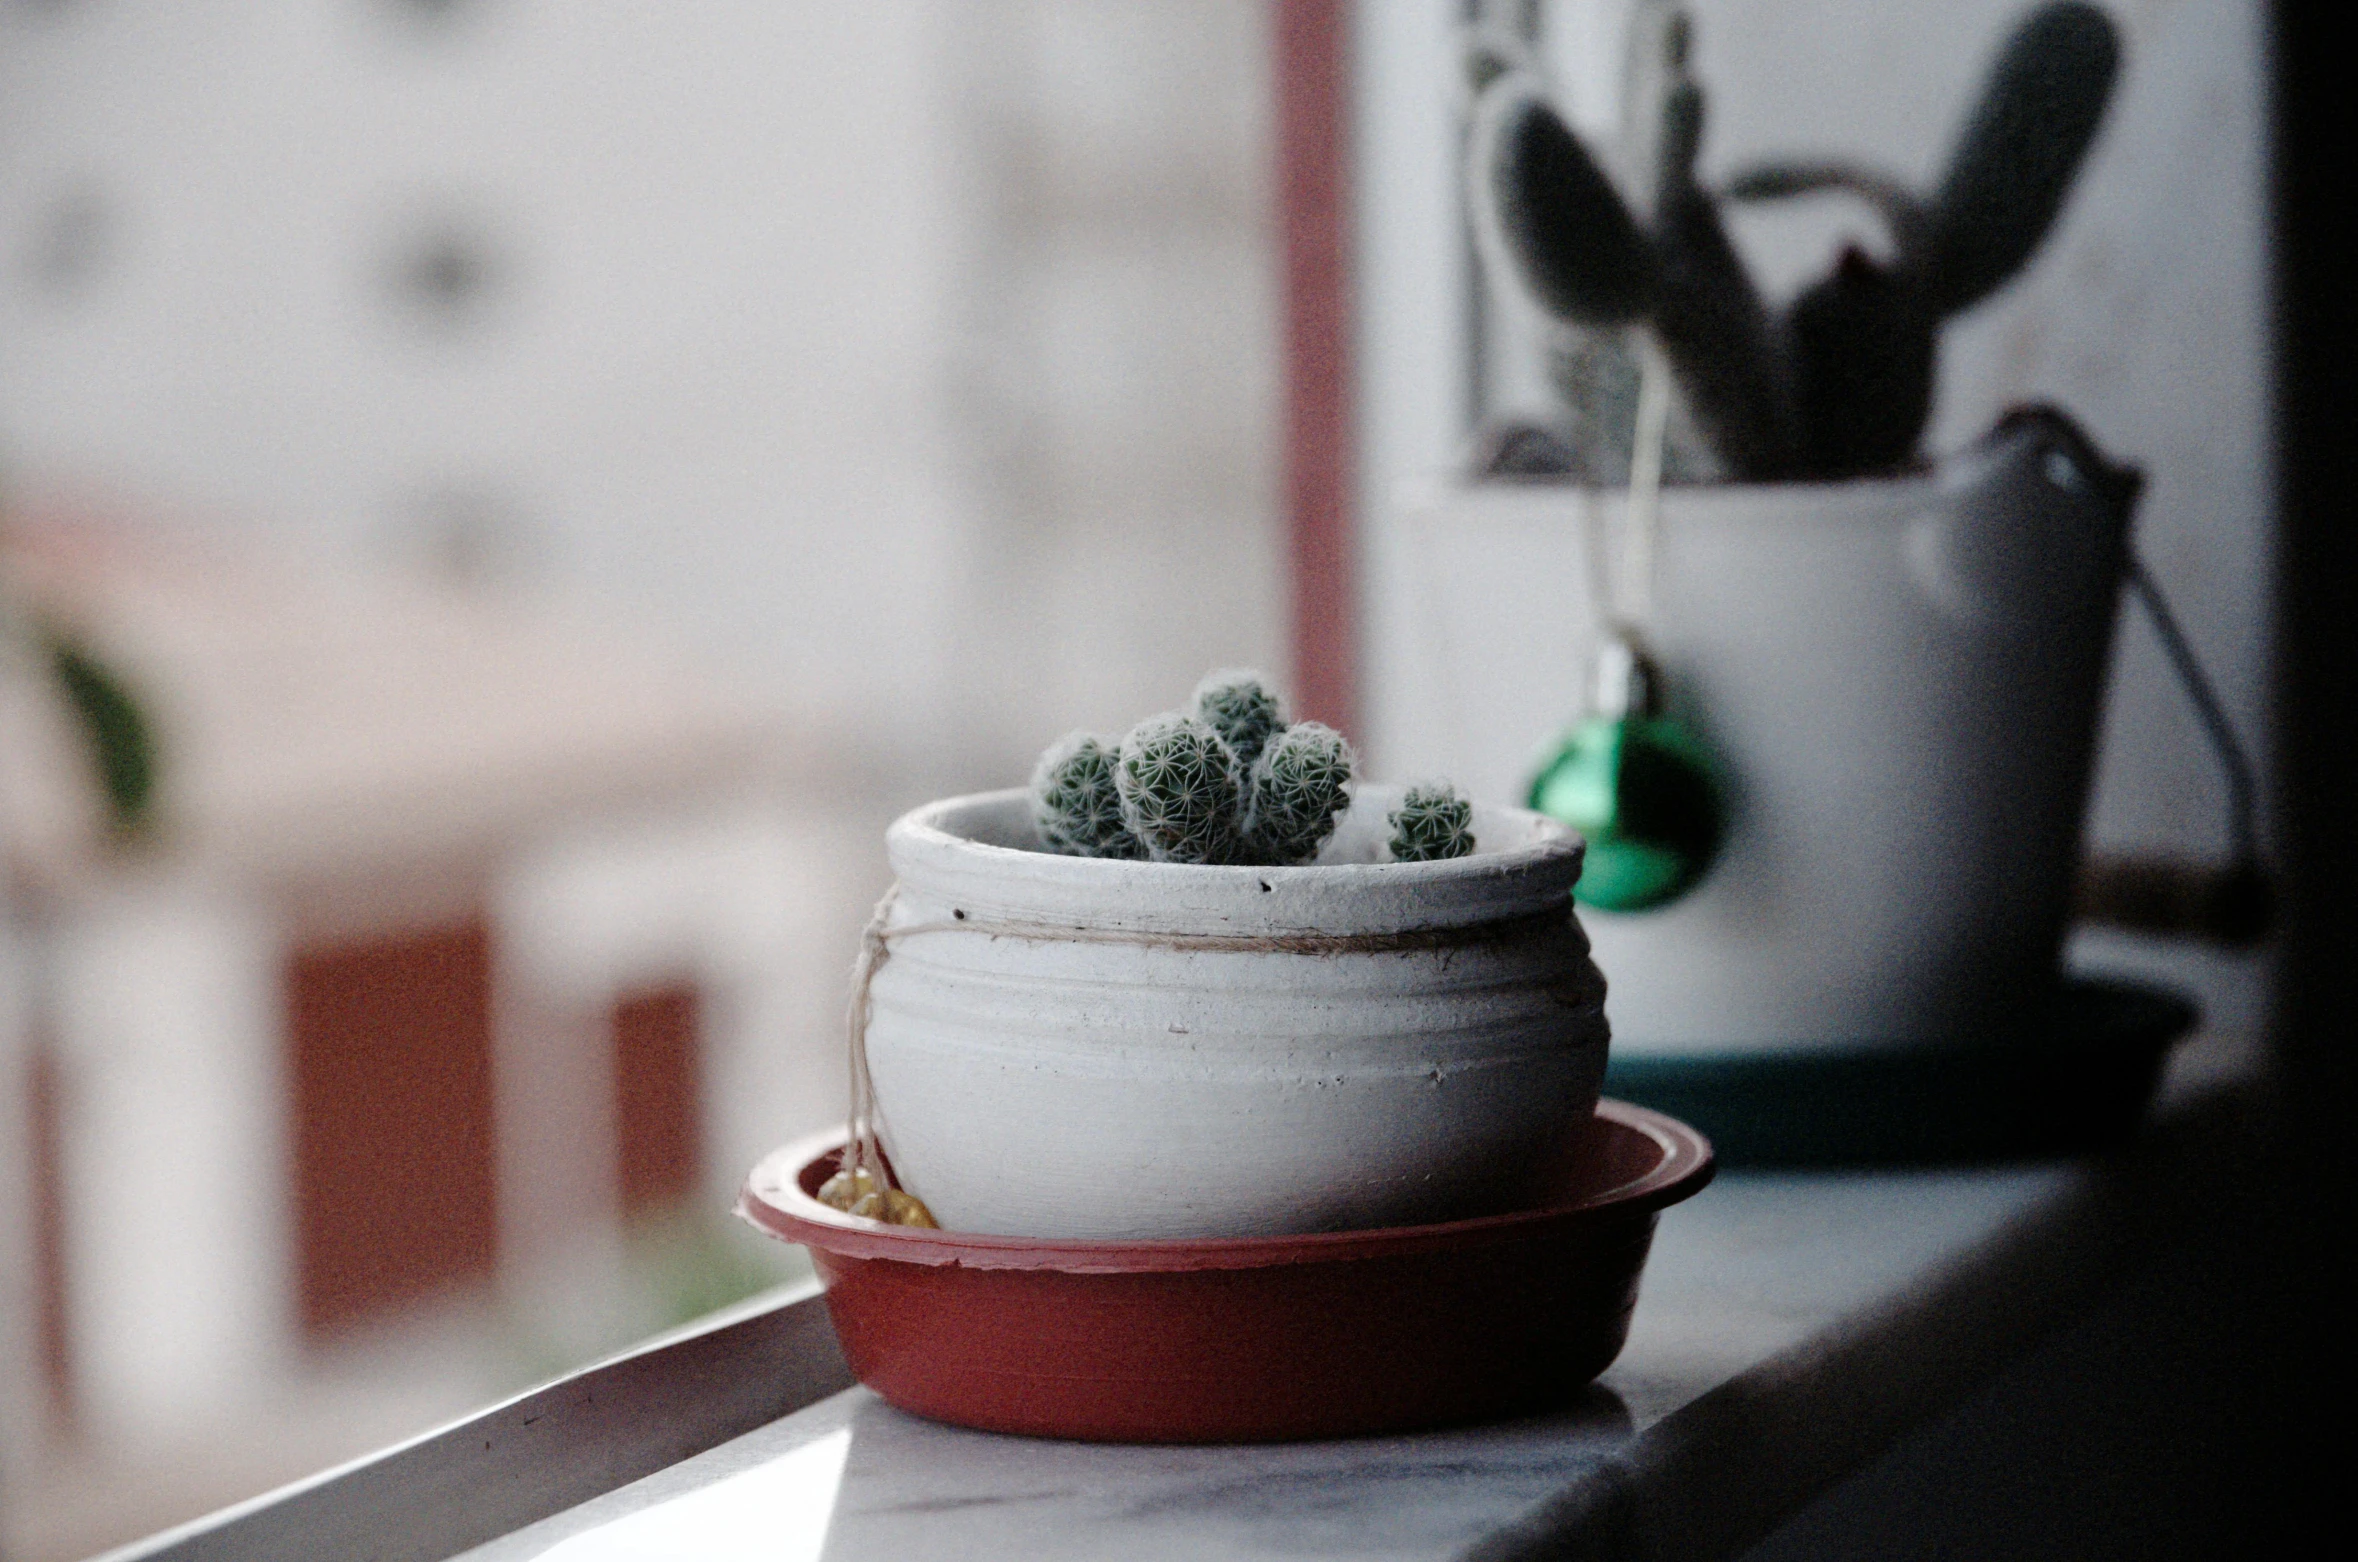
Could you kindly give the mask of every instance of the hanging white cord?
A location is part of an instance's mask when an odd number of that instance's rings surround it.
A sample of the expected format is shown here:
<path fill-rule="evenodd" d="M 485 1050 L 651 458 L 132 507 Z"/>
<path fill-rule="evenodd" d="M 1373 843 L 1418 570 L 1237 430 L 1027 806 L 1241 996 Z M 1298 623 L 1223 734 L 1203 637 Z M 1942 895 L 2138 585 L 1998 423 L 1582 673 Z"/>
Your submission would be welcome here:
<path fill-rule="evenodd" d="M 1603 507 L 1592 501 L 1588 508 L 1585 556 L 1590 598 L 1594 605 L 1600 636 L 1632 641 L 1653 613 L 1653 580 L 1670 395 L 1669 372 L 1651 338 L 1638 331 L 1631 338 L 1640 371 L 1620 571 L 1611 570 Z"/>
<path fill-rule="evenodd" d="M 1621 592 L 1624 598 L 1615 616 L 1623 629 L 1632 631 L 1651 618 L 1653 610 L 1653 573 L 1670 396 L 1668 370 L 1653 339 L 1641 332 L 1636 334 L 1640 374 L 1632 455 Z"/>

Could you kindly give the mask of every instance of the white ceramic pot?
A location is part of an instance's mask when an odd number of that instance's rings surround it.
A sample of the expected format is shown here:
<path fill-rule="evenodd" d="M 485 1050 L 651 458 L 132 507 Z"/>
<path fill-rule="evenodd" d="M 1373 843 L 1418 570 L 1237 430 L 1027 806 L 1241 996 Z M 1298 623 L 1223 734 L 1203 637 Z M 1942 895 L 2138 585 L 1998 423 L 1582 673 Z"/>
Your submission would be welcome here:
<path fill-rule="evenodd" d="M 1666 670 L 1671 708 L 1707 736 L 1731 774 L 1733 819 L 1718 863 L 1692 894 L 1661 911 L 1583 914 L 1611 992 L 1616 1051 L 1624 1058 L 1985 1039 L 2025 1023 L 2055 985 L 2135 484 L 2054 422 L 2020 421 L 1924 476 L 1827 484 L 1676 487 L 1663 490 L 1651 641 Z M 1382 715 L 1390 765 L 1447 768 L 1481 797 L 1516 799 L 1584 702 L 1599 620 L 1582 557 L 1590 528 L 1618 539 L 1624 495 L 1565 486 L 1501 484 L 1434 495 L 1411 513 L 1407 563 L 1421 589 Z"/>
<path fill-rule="evenodd" d="M 1037 851 L 1024 794 L 1012 790 L 938 802 L 901 818 L 887 834 L 899 891 L 891 926 L 949 925 L 896 937 L 875 979 L 867 1044 L 884 1144 L 901 1179 L 949 1229 L 1066 1238 L 1168 1238 L 1295 1233 L 1436 1221 L 1514 1207 L 1528 1197 L 1594 1104 L 1607 1057 L 1602 985 L 1568 900 L 1584 848 L 1572 831 L 1524 810 L 1477 808 L 1475 853 L 1455 861 L 1405 864 L 1377 861 L 1397 790 L 1365 785 L 1318 864 L 1291 868 L 1208 867 L 1071 858 Z"/>

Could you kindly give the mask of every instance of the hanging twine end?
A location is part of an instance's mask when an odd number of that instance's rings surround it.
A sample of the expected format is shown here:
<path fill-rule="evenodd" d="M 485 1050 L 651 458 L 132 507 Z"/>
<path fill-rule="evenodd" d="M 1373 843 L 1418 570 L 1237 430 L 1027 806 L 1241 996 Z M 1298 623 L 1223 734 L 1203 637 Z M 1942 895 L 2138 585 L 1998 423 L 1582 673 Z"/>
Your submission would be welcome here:
<path fill-rule="evenodd" d="M 874 1089 L 866 1052 L 866 1033 L 871 1013 L 870 989 L 875 973 L 889 956 L 888 926 L 898 893 L 897 884 L 879 901 L 864 932 L 855 968 L 846 1026 L 851 1094 L 845 1145 L 838 1169 L 815 1194 L 821 1203 L 845 1213 L 894 1225 L 939 1229 L 938 1223 L 921 1199 L 894 1186 L 883 1156 L 875 1126 Z"/>

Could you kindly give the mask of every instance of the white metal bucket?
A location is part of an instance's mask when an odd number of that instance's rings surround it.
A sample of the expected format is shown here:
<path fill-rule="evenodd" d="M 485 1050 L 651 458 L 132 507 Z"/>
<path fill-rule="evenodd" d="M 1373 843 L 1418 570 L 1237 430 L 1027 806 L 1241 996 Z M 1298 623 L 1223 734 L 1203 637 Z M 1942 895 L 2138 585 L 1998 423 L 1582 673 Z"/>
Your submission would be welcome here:
<path fill-rule="evenodd" d="M 1607 981 L 1616 1048 L 1625 1056 L 1940 1041 L 2021 1023 L 2054 992 L 2135 485 L 2050 422 L 2030 418 L 1924 476 L 1827 484 L 1676 487 L 1663 491 L 1650 643 L 1666 670 L 1670 709 L 1706 735 L 1730 772 L 1732 823 L 1717 865 L 1690 896 L 1657 912 L 1582 912 Z M 1620 528 L 1623 494 L 1553 485 L 1496 484 L 1439 494 L 1411 510 L 1406 564 L 1422 596 L 1385 710 L 1388 765 L 1455 776 L 1479 798 L 1521 802 L 1536 768 L 1584 702 L 1598 619 L 1584 565 L 1584 527 Z"/>

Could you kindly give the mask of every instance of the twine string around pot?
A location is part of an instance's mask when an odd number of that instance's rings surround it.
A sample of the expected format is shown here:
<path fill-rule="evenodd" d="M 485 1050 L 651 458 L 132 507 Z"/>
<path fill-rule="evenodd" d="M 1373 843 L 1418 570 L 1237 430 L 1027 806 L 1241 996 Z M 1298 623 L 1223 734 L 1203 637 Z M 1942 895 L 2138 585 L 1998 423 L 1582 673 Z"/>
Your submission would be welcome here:
<path fill-rule="evenodd" d="M 846 1022 L 849 1093 L 845 1148 L 829 1188 L 841 1187 L 840 1201 L 823 1188 L 821 1199 L 856 1214 L 863 1180 L 881 1217 L 902 1224 L 933 1224 L 922 1202 L 898 1187 L 884 1158 L 878 1126 L 878 1107 L 867 1047 L 874 978 L 890 956 L 894 940 L 920 934 L 958 932 L 1033 940 L 1260 954 L 1283 953 L 1328 956 L 1345 953 L 1383 953 L 1467 946 L 1562 925 L 1562 913 L 1540 911 L 1461 926 L 1338 934 L 1303 932 L 1234 934 L 1094 928 L 980 918 L 958 909 L 951 919 L 892 923 L 901 890 L 897 882 L 877 903 L 863 931 L 853 970 Z M 923 1211 L 923 1221 L 907 1220 L 894 1209 Z"/>
<path fill-rule="evenodd" d="M 1634 640 L 1653 611 L 1654 562 L 1671 395 L 1670 375 L 1657 346 L 1641 332 L 1637 341 L 1639 377 L 1621 565 L 1617 573 L 1607 563 L 1608 547 L 1602 515 L 1595 515 L 1586 531 L 1585 561 L 1590 593 L 1600 627 L 1613 636 Z"/>
<path fill-rule="evenodd" d="M 896 883 L 881 897 L 863 931 L 855 961 L 846 1023 L 850 1098 L 846 1145 L 840 1169 L 856 1180 L 864 1175 L 879 1190 L 891 1187 L 876 1136 L 874 1090 L 867 1057 L 866 1034 L 872 1010 L 871 986 L 875 972 L 889 956 L 887 925 L 900 891 Z"/>

